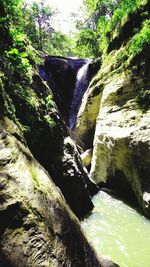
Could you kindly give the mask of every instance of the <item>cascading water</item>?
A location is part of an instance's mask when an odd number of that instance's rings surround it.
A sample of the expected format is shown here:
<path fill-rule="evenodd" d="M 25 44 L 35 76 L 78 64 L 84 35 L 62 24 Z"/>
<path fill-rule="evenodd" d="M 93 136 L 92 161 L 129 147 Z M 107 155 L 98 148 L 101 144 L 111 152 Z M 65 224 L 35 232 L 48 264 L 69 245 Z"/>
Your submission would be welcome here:
<path fill-rule="evenodd" d="M 46 81 L 53 92 L 55 101 L 62 116 L 66 123 L 69 128 L 74 129 L 75 127 L 77 114 L 84 94 L 88 87 L 90 81 L 94 75 L 98 70 L 100 65 L 99 61 L 90 60 L 86 59 L 73 58 L 69 58 L 57 56 L 46 56 L 44 64 L 39 66 L 39 71 L 41 78 Z"/>
<path fill-rule="evenodd" d="M 90 79 L 89 72 L 89 65 L 90 61 L 88 59 L 83 66 L 78 70 L 76 78 L 75 88 L 73 94 L 72 102 L 71 104 L 69 118 L 69 127 L 72 129 L 74 129 L 76 123 L 76 119 L 77 115 L 82 99 L 83 96 L 88 87 Z"/>

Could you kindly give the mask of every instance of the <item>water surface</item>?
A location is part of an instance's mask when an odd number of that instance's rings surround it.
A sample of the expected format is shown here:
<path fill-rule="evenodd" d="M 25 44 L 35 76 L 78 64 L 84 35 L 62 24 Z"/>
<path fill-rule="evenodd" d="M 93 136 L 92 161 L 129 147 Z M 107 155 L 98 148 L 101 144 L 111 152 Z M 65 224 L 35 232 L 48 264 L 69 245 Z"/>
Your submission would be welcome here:
<path fill-rule="evenodd" d="M 122 267 L 150 267 L 150 221 L 145 218 L 144 216 L 140 215 L 137 211 L 130 207 L 122 201 L 114 198 L 102 191 L 101 191 L 92 199 L 95 207 L 91 215 L 81 223 L 88 239 L 93 245 L 98 253 L 108 258 L 117 263 Z"/>

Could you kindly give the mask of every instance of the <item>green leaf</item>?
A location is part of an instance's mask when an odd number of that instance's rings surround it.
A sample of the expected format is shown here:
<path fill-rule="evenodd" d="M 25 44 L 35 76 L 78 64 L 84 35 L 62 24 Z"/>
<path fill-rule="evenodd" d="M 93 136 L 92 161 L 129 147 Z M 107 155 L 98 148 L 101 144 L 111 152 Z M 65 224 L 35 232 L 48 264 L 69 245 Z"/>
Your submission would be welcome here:
<path fill-rule="evenodd" d="M 25 41 L 24 40 L 24 35 L 20 33 L 21 34 L 17 34 L 16 37 L 16 41 L 21 42 Z"/>
<path fill-rule="evenodd" d="M 25 52 L 24 52 L 20 54 L 22 58 L 24 58 L 28 57 L 28 54 Z"/>
<path fill-rule="evenodd" d="M 18 49 L 14 48 L 7 52 L 8 55 L 19 55 L 19 53 Z"/>
<path fill-rule="evenodd" d="M 26 58 L 21 58 L 21 60 L 22 64 L 27 66 L 28 64 L 29 66 L 29 60 Z"/>

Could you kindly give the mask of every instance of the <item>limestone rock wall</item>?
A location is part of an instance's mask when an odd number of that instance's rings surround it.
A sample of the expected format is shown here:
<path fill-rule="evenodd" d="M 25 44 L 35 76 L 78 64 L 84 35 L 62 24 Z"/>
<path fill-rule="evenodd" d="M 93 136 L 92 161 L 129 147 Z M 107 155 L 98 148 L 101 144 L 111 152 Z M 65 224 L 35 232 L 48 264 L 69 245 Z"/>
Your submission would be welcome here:
<path fill-rule="evenodd" d="M 97 187 L 90 181 L 88 176 L 82 165 L 78 151 L 74 143 L 69 136 L 69 133 L 53 100 L 52 94 L 50 89 L 36 73 L 33 77 L 33 83 L 28 87 L 19 86 L 11 82 L 11 88 L 7 82 L 7 76 L 0 70 L 0 99 L 1 103 L 0 110 L 0 217 L 0 267 L 49 267 L 70 266 L 105 267 L 118 266 L 111 262 L 97 257 L 94 251 L 87 241 L 80 227 L 80 223 L 74 214 L 81 217 L 91 210 L 93 206 L 90 195 Z M 5 116 L 9 114 L 9 119 Z"/>
<path fill-rule="evenodd" d="M 4 267 L 8 266 L 15 267 L 35 267 L 81 266 L 104 266 L 97 258 L 94 252 L 86 240 L 80 228 L 78 220 L 68 207 L 61 192 L 54 184 L 45 169 L 36 161 L 27 147 L 20 139 L 20 133 L 18 127 L 6 118 L 0 121 L 0 204 L 1 202 L 0 211 L 0 266 Z M 106 266 L 111 266 L 111 264 L 107 264 Z"/>
<path fill-rule="evenodd" d="M 89 87 L 87 91 L 84 95 L 82 101 L 81 106 L 78 113 L 78 117 L 75 132 L 77 137 L 77 141 L 84 149 L 93 147 L 92 146 L 94 136 L 96 119 L 98 115 L 99 111 L 100 102 L 102 94 L 103 89 L 100 81 L 95 78 L 94 78 Z"/>
<path fill-rule="evenodd" d="M 123 73 L 122 76 L 118 75 L 108 83 L 105 85 L 101 101 L 100 112 L 97 118 L 95 135 L 93 147 L 94 147 L 91 170 L 90 171 L 91 178 L 98 183 L 102 181 L 106 182 L 107 178 L 110 177 L 117 181 L 118 185 L 117 184 L 118 189 L 124 185 L 125 189 L 127 184 L 132 188 L 134 193 L 137 198 L 140 205 L 144 209 L 145 214 L 149 215 L 150 193 L 150 179 L 149 181 L 150 173 L 150 128 L 149 124 L 150 120 L 150 112 L 148 111 L 143 113 L 137 109 L 134 99 L 137 88 L 135 84 L 131 82 L 131 78 Z"/>
<path fill-rule="evenodd" d="M 150 110 L 141 108 L 137 103 L 137 97 L 141 89 L 150 87 L 149 58 L 148 50 L 142 51 L 141 55 L 129 62 L 118 61 L 119 52 L 121 56 L 124 47 L 117 51 L 113 51 L 108 57 L 109 61 L 104 61 L 100 70 L 92 82 L 84 99 L 78 115 L 78 122 L 76 132 L 78 135 L 78 141 L 84 150 L 93 149 L 90 172 L 90 177 L 98 184 L 104 181 L 104 186 L 108 184 L 124 193 L 128 198 L 130 193 L 135 197 L 143 211 L 148 217 L 150 214 Z M 95 89 L 97 92 L 96 97 L 94 93 Z"/>
<path fill-rule="evenodd" d="M 25 88 L 24 94 L 28 96 L 25 97 L 12 88 L 8 89 L 8 84 L 5 84 L 4 74 L 2 75 L 0 80 L 1 92 L 3 92 L 2 101 L 6 106 L 6 101 L 5 97 L 6 91 L 12 104 L 14 115 L 21 125 L 23 135 L 29 148 L 34 156 L 44 168 L 48 171 L 56 185 L 60 188 L 71 208 L 78 217 L 82 217 L 90 211 L 92 210 L 93 206 L 91 199 L 93 192 L 88 184 L 92 183 L 89 179 L 88 174 L 84 171 L 79 154 L 75 146 L 72 141 L 72 148 L 68 150 L 67 154 L 65 156 L 67 144 L 65 140 L 69 137 L 69 133 L 53 99 L 52 93 L 50 89 L 37 73 L 35 73 L 32 78 L 33 80 L 29 91 Z M 5 113 L 5 106 L 0 106 L 0 114 Z M 28 102 L 31 98 L 32 104 Z M 96 185 L 93 184 L 94 186 L 96 191 Z"/>
<path fill-rule="evenodd" d="M 102 186 L 110 186 L 129 197 L 130 194 L 136 198 L 145 215 L 150 216 L 150 99 L 149 95 L 150 81 L 150 54 L 149 41 L 148 33 L 145 43 L 140 42 L 140 36 L 143 41 L 142 31 L 149 20 L 149 0 L 141 2 L 138 8 L 129 13 L 128 16 L 124 17 L 121 22 L 121 27 L 117 27 L 111 32 L 107 32 L 107 37 L 109 36 L 107 51 L 102 56 L 102 63 L 99 71 L 92 81 L 83 100 L 78 116 L 76 131 L 77 137 L 77 141 L 82 147 L 85 152 L 93 150 L 91 162 L 91 166 L 88 161 L 88 169 L 90 167 L 90 176 L 94 181 Z"/>

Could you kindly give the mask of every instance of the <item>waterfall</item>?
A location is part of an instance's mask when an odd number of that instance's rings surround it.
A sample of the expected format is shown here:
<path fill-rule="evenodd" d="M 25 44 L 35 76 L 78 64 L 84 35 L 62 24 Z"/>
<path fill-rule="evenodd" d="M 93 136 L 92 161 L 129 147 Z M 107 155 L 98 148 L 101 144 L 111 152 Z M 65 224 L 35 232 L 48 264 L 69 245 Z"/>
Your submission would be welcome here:
<path fill-rule="evenodd" d="M 55 101 L 61 114 L 67 125 L 70 129 L 74 129 L 76 124 L 76 118 L 81 104 L 82 98 L 84 94 L 88 87 L 89 83 L 91 79 L 98 69 L 96 64 L 91 60 L 87 59 L 71 58 L 62 57 L 58 56 L 46 56 L 44 64 L 39 66 L 39 71 L 41 78 L 46 81 L 53 92 Z"/>
<path fill-rule="evenodd" d="M 88 87 L 89 83 L 89 65 L 90 61 L 86 61 L 84 65 L 78 70 L 76 77 L 75 89 L 74 89 L 72 101 L 70 108 L 69 121 L 69 127 L 72 129 L 74 129 L 76 123 L 76 119 L 79 108 L 81 104 L 82 98 L 84 94 Z"/>

